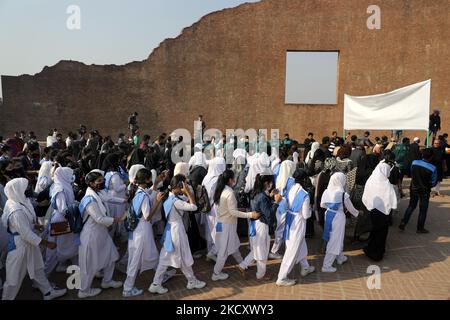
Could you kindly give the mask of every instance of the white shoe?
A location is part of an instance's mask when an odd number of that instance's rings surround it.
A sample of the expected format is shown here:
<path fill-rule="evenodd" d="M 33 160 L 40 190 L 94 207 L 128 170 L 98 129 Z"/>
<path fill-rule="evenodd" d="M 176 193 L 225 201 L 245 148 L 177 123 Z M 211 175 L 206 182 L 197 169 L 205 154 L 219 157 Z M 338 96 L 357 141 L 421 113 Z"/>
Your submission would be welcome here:
<path fill-rule="evenodd" d="M 189 290 L 194 289 L 200 289 L 206 286 L 206 283 L 197 279 L 193 281 L 189 281 L 187 285 L 187 289 Z"/>
<path fill-rule="evenodd" d="M 275 253 L 270 252 L 268 258 L 269 256 L 269 259 L 275 260 L 279 260 L 283 258 L 283 256 L 281 254 Z"/>
<path fill-rule="evenodd" d="M 143 290 L 139 289 L 135 287 L 134 287 L 129 291 L 123 291 L 122 296 L 125 297 L 133 297 L 138 296 L 143 294 Z"/>
<path fill-rule="evenodd" d="M 302 268 L 301 271 L 301 276 L 303 277 L 305 277 L 309 274 L 314 272 L 315 271 L 315 267 L 314 266 L 310 266 L 306 268 Z"/>
<path fill-rule="evenodd" d="M 211 253 L 208 253 L 206 256 L 206 261 L 212 261 L 216 262 L 217 260 L 217 256 Z"/>
<path fill-rule="evenodd" d="M 123 284 L 124 283 L 120 281 L 116 281 L 112 280 L 108 282 L 102 281 L 101 286 L 101 288 L 106 289 L 111 288 L 118 289 L 116 288 L 121 288 Z"/>
<path fill-rule="evenodd" d="M 337 271 L 337 269 L 331 266 L 332 267 L 322 267 L 322 270 L 320 270 L 324 273 L 333 273 Z"/>
<path fill-rule="evenodd" d="M 176 272 L 177 272 L 176 269 L 173 269 L 166 271 L 163 276 L 163 279 L 162 284 L 166 283 L 169 280 L 174 276 L 175 276 Z"/>
<path fill-rule="evenodd" d="M 296 280 L 292 279 L 285 279 L 281 280 L 277 280 L 276 283 L 277 286 L 292 286 L 296 284 Z"/>
<path fill-rule="evenodd" d="M 226 273 L 220 272 L 222 273 L 217 274 L 213 273 L 212 278 L 211 276 L 212 281 L 220 281 L 225 280 L 229 278 L 229 275 Z"/>
<path fill-rule="evenodd" d="M 67 289 L 59 289 L 53 288 L 48 294 L 44 296 L 44 300 L 52 300 L 54 299 L 65 295 L 67 291 Z"/>
<path fill-rule="evenodd" d="M 342 259 L 337 258 L 336 260 L 338 265 L 342 265 L 348 261 L 348 257 L 346 256 L 342 256 Z"/>
<path fill-rule="evenodd" d="M 89 290 L 85 292 L 80 290 L 78 292 L 78 298 L 82 299 L 84 298 L 93 297 L 98 295 L 103 291 L 99 288 L 90 288 Z"/>
<path fill-rule="evenodd" d="M 150 293 L 164 294 L 168 292 L 168 289 L 163 287 L 162 285 L 159 285 L 152 283 L 148 290 L 149 290 Z"/>

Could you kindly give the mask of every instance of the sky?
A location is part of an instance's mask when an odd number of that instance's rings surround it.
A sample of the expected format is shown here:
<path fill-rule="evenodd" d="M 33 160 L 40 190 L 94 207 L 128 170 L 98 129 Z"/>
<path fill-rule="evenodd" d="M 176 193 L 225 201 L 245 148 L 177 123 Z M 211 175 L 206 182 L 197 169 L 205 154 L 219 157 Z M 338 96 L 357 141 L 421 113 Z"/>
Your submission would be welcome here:
<path fill-rule="evenodd" d="M 34 74 L 42 71 L 43 67 L 55 65 L 59 60 L 73 60 L 91 64 L 125 64 L 132 61 L 140 61 L 146 59 L 154 48 L 167 38 L 173 38 L 179 35 L 184 27 L 188 27 L 210 12 L 233 7 L 246 2 L 259 2 L 256 0 L 89 0 L 0 0 L 0 75 L 9 75 Z M 80 8 L 80 30 L 70 30 L 67 26 L 67 20 L 71 20 L 72 13 L 65 12 L 71 4 Z M 2 96 L 0 85 L 0 98 Z"/>

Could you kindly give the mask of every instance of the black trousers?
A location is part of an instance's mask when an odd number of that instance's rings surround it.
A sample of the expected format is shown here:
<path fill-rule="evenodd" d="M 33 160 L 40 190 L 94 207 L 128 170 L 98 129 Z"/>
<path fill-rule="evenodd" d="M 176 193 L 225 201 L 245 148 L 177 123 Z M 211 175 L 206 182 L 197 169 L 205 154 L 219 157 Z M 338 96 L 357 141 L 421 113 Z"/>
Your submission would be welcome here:
<path fill-rule="evenodd" d="M 383 213 L 376 209 L 370 210 L 370 214 L 372 225 L 372 229 L 369 238 L 368 246 L 364 250 L 366 256 L 375 261 L 379 261 L 383 259 L 384 253 L 385 253 L 386 241 L 388 235 L 389 223 L 389 216 Z"/>

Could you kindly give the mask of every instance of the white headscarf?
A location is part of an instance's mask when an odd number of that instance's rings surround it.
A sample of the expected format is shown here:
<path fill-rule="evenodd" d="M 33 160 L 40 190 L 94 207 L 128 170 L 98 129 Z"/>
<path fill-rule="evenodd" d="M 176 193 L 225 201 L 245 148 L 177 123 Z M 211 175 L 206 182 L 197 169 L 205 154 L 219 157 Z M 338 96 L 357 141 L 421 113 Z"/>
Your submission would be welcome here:
<path fill-rule="evenodd" d="M 247 153 L 245 149 L 239 148 L 233 151 L 233 157 L 236 161 L 236 163 L 241 164 L 245 164 L 246 159 L 247 157 Z"/>
<path fill-rule="evenodd" d="M 72 183 L 73 174 L 73 170 L 67 167 L 60 167 L 55 170 L 53 180 L 54 178 L 54 183 L 50 189 L 50 194 L 51 198 L 60 192 L 64 192 L 65 198 L 68 205 L 75 201 Z"/>
<path fill-rule="evenodd" d="M 265 153 L 257 153 L 252 156 L 248 158 L 249 170 L 246 179 L 245 192 L 249 192 L 253 189 L 256 178 L 257 175 L 263 173 L 261 172 L 265 172 L 267 168 L 270 168 L 270 161 L 269 156 Z"/>
<path fill-rule="evenodd" d="M 40 188 L 39 184 L 41 180 L 45 178 L 50 182 L 52 181 L 52 162 L 50 161 L 44 161 L 41 165 L 39 172 L 37 181 L 35 189 L 35 192 L 38 193 L 41 191 Z"/>
<path fill-rule="evenodd" d="M 342 203 L 343 192 L 345 194 L 346 178 L 345 174 L 344 174 L 340 172 L 336 172 L 338 173 L 334 173 L 331 177 L 327 188 L 324 192 L 322 196 L 321 203 Z"/>
<path fill-rule="evenodd" d="M 320 143 L 318 142 L 314 142 L 311 146 L 311 150 L 309 151 L 305 160 L 305 163 L 308 164 L 313 158 L 315 153 L 320 147 Z"/>
<path fill-rule="evenodd" d="M 294 162 L 289 160 L 284 160 L 281 164 L 279 173 L 276 182 L 276 188 L 281 192 L 283 191 L 286 186 L 288 179 L 288 178 L 292 177 L 296 169 L 296 166 Z"/>
<path fill-rule="evenodd" d="M 278 157 L 276 157 L 272 160 L 271 165 L 271 169 L 274 170 L 275 170 L 275 168 L 281 161 L 282 160 Z"/>
<path fill-rule="evenodd" d="M 363 195 L 362 200 L 363 203 L 369 211 L 374 209 L 378 210 L 386 215 L 390 213 L 391 209 L 397 209 L 397 199 L 395 191 L 393 185 L 389 181 L 389 177 L 391 168 L 388 164 L 384 163 L 380 163 L 376 167 L 367 181 L 365 186 Z"/>
<path fill-rule="evenodd" d="M 136 165 L 131 166 L 129 172 L 129 180 L 131 184 L 134 183 L 136 176 L 139 170 L 144 169 L 145 169 L 145 166 L 140 164 L 136 164 Z"/>
<path fill-rule="evenodd" d="M 185 176 L 186 177 L 190 176 L 189 175 L 189 164 L 184 162 L 180 162 L 178 163 L 177 163 L 174 169 L 174 176 L 180 174 Z"/>
<path fill-rule="evenodd" d="M 204 178 L 202 184 L 205 188 L 208 193 L 209 198 L 212 203 L 213 201 L 213 197 L 215 190 L 218 178 L 226 169 L 226 164 L 225 159 L 220 157 L 216 157 L 210 161 L 208 168 L 208 172 L 206 176 Z"/>
<path fill-rule="evenodd" d="M 31 222 L 36 220 L 35 212 L 33 207 L 29 199 L 25 196 L 25 192 L 28 186 L 28 180 L 24 178 L 15 178 L 10 181 L 6 184 L 4 188 L 4 192 L 8 199 L 6 202 L 3 215 L 2 216 L 2 222 L 6 229 L 7 225 L 7 221 L 10 215 L 14 212 L 19 210 L 23 210 L 26 215 Z"/>

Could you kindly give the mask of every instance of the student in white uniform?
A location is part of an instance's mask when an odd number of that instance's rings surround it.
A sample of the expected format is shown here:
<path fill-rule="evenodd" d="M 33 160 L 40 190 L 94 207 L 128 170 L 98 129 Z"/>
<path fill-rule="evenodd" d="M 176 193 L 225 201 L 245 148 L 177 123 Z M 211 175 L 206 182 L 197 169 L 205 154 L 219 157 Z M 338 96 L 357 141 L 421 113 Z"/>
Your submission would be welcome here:
<path fill-rule="evenodd" d="M 160 192 L 156 197 L 156 193 L 151 189 L 152 185 L 152 172 L 145 168 L 138 171 L 135 180 L 136 184 L 132 189 L 130 193 L 130 197 L 133 201 L 129 204 L 133 206 L 134 212 L 139 220 L 135 230 L 129 232 L 128 245 L 128 258 L 127 277 L 124 284 L 123 297 L 131 297 L 141 295 L 144 291 L 134 287 L 135 281 L 138 274 L 151 269 L 156 269 L 159 258 L 159 253 L 155 243 L 152 225 L 151 221 L 159 206 L 164 194 Z"/>
<path fill-rule="evenodd" d="M 152 283 L 149 288 L 150 293 L 164 294 L 168 292 L 168 289 L 162 286 L 164 275 L 168 267 L 180 268 L 188 281 L 187 290 L 204 288 L 206 283 L 197 279 L 194 274 L 192 267 L 194 261 L 192 256 L 186 231 L 183 222 L 183 215 L 198 210 L 193 196 L 185 182 L 186 178 L 180 174 L 172 178 L 170 185 L 170 190 L 169 197 L 164 202 L 163 207 L 167 222 L 162 239 L 163 243 L 160 254 L 159 263 Z M 177 197 L 184 194 L 189 200 L 189 204 Z"/>
<path fill-rule="evenodd" d="M 291 178 L 294 173 L 296 168 L 295 162 L 288 160 L 284 160 L 281 164 L 278 176 L 276 182 L 276 187 L 282 197 L 287 198 L 287 194 L 292 186 L 294 185 L 294 180 Z M 286 212 L 278 210 L 276 214 L 277 226 L 275 231 L 274 242 L 270 253 L 269 254 L 269 259 L 282 259 L 283 255 L 279 254 L 280 249 L 284 242 L 283 238 L 283 234 L 285 227 Z M 283 201 L 286 202 L 285 198 Z"/>
<path fill-rule="evenodd" d="M 278 205 L 282 199 L 281 195 L 277 194 L 276 188 L 271 192 L 273 185 L 273 172 L 269 169 L 266 171 L 257 176 L 252 194 L 251 205 L 252 210 L 260 214 L 260 218 L 257 220 L 249 220 L 249 239 L 251 251 L 243 261 L 239 265 L 241 273 L 245 275 L 245 271 L 256 259 L 256 264 L 257 268 L 256 277 L 259 280 L 270 280 L 271 276 L 266 274 L 266 266 L 270 249 L 269 223 L 275 218 L 275 214 L 278 208 Z M 272 203 L 272 198 L 276 197 L 274 203 Z"/>
<path fill-rule="evenodd" d="M 276 284 L 279 286 L 291 286 L 295 284 L 296 280 L 287 278 L 296 264 L 300 264 L 301 270 L 301 276 L 304 277 L 315 271 L 314 267 L 309 265 L 307 258 L 308 252 L 305 237 L 307 219 L 311 217 L 312 212 L 311 210 L 309 194 L 302 186 L 306 186 L 307 174 L 304 169 L 297 169 L 293 176 L 295 183 L 290 189 L 286 197 L 286 202 L 283 202 L 278 210 L 286 212 L 285 227 L 283 238 L 286 245 L 286 250 L 280 268 Z"/>
<path fill-rule="evenodd" d="M 50 161 L 44 161 L 41 165 L 38 176 L 36 185 L 35 190 L 36 193 L 40 193 L 53 183 L 52 178 L 52 162 Z"/>
<path fill-rule="evenodd" d="M 237 210 L 237 201 L 232 188 L 235 184 L 234 173 L 232 170 L 227 170 L 222 174 L 218 178 L 217 185 L 213 199 L 217 209 L 216 232 L 215 244 L 218 252 L 217 259 L 211 279 L 214 281 L 225 280 L 230 276 L 222 271 L 228 256 L 232 255 L 239 265 L 243 260 L 239 250 L 240 242 L 237 232 L 237 218 L 258 219 L 260 215 L 256 212 L 242 212 Z"/>
<path fill-rule="evenodd" d="M 80 204 L 80 213 L 82 214 L 84 225 L 80 235 L 79 260 L 81 283 L 81 287 L 78 293 L 79 298 L 93 297 L 101 293 L 101 288 L 91 288 L 92 282 L 97 272 L 103 270 L 103 279 L 100 286 L 104 289 L 113 288 L 118 288 L 122 287 L 122 282 L 112 280 L 115 264 L 119 257 L 118 251 L 109 234 L 108 229 L 111 225 L 121 223 L 127 215 L 125 214 L 114 218 L 107 216 L 106 204 L 102 198 L 101 193 L 104 188 L 104 176 L 97 170 L 89 173 L 86 177 L 86 182 L 88 186 L 86 193 Z"/>
<path fill-rule="evenodd" d="M 77 236 L 73 233 L 55 236 L 50 236 L 50 231 L 51 223 L 63 222 L 66 221 L 65 216 L 65 211 L 67 207 L 75 202 L 75 199 L 72 185 L 73 181 L 73 170 L 66 167 L 60 167 L 55 170 L 53 178 L 55 183 L 50 188 L 51 204 L 53 211 L 50 222 L 47 226 L 48 240 L 57 244 L 57 248 L 52 250 L 47 247 L 45 254 L 45 271 L 48 276 L 56 267 L 56 271 L 61 272 L 65 272 L 67 267 L 66 262 L 70 260 L 73 265 L 78 265 L 78 255 Z"/>
<path fill-rule="evenodd" d="M 44 296 L 44 300 L 50 300 L 62 296 L 66 293 L 66 289 L 62 289 L 52 288 L 45 275 L 44 268 L 44 264 L 39 246 L 40 244 L 52 249 L 56 248 L 56 244 L 41 238 L 34 232 L 37 221 L 34 210 L 29 199 L 26 198 L 25 193 L 28 186 L 28 180 L 23 178 L 18 178 L 12 180 L 5 185 L 5 193 L 8 198 L 4 210 L 2 217 L 2 223 L 7 228 L 9 235 L 8 250 L 8 254 L 6 262 L 6 281 L 3 288 L 2 300 L 11 300 L 15 299 L 20 289 L 23 279 L 27 273 Z"/>
<path fill-rule="evenodd" d="M 125 199 L 126 195 L 127 187 L 121 176 L 119 172 L 119 154 L 108 154 L 104 160 L 102 169 L 105 173 L 105 189 L 111 197 L 115 197 Z M 109 216 L 114 218 L 118 216 L 122 216 L 126 209 L 126 205 L 123 203 L 107 203 Z M 110 234 L 113 238 L 120 235 L 122 242 L 126 242 L 127 236 L 123 223 L 118 224 L 113 226 L 110 232 Z"/>
<path fill-rule="evenodd" d="M 346 182 L 346 175 L 340 172 L 337 172 L 332 175 L 329 182 L 328 187 L 324 192 L 321 199 L 321 207 L 327 209 L 325 213 L 325 221 L 323 239 L 327 242 L 326 253 L 322 268 L 322 272 L 332 273 L 337 271 L 333 266 L 335 259 L 340 266 L 349 259 L 343 254 L 346 218 L 344 211 L 344 206 L 353 216 L 357 217 L 359 213 L 357 209 L 355 209 L 350 199 L 350 196 L 345 192 Z"/>
<path fill-rule="evenodd" d="M 204 214 L 200 217 L 203 219 L 200 223 L 204 225 L 205 234 L 204 237 L 207 242 L 207 260 L 216 261 L 217 250 L 214 243 L 215 239 L 216 210 L 213 200 L 218 178 L 226 169 L 226 162 L 224 158 L 220 157 L 216 157 L 210 161 L 207 174 L 204 178 L 202 184 L 206 189 L 211 206 L 211 210 L 209 214 Z"/>

